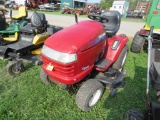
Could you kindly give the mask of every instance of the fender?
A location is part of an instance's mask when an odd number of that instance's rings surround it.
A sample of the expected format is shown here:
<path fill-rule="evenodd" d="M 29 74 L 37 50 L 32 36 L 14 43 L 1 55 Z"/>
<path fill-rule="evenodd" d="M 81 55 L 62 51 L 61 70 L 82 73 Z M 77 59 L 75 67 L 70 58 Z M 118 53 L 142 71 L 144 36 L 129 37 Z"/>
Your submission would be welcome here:
<path fill-rule="evenodd" d="M 118 57 L 121 52 L 123 48 L 129 40 L 127 36 L 123 34 L 122 35 L 118 35 L 108 39 L 106 42 L 106 49 L 107 49 L 104 56 L 105 58 L 105 59 L 109 60 L 113 63 L 114 62 L 118 59 Z M 117 44 L 114 46 L 115 41 L 117 41 Z"/>
<path fill-rule="evenodd" d="M 105 69 L 97 68 L 96 69 L 102 72 L 103 72 L 109 68 L 107 67 L 109 67 L 118 59 L 119 55 L 126 44 L 129 40 L 127 36 L 123 34 L 122 35 L 118 35 L 114 36 L 111 38 L 106 39 L 106 48 L 105 52 L 103 56 L 104 56 L 103 59 L 104 59 L 108 62 L 107 63 L 105 67 Z"/>
<path fill-rule="evenodd" d="M 26 25 L 27 25 L 28 21 L 27 20 L 23 20 L 25 21 L 22 21 L 18 24 L 20 24 L 20 27 L 22 27 Z"/>

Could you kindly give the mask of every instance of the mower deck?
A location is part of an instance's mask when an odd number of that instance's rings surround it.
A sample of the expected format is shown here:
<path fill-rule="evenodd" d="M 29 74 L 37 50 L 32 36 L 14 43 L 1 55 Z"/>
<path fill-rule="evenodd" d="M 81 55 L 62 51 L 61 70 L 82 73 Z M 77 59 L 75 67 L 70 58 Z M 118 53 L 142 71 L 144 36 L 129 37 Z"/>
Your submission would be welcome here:
<path fill-rule="evenodd" d="M 154 62 L 160 62 L 160 55 L 159 57 L 160 53 L 160 50 L 155 48 L 152 48 L 151 51 L 151 63 Z"/>
<path fill-rule="evenodd" d="M 40 55 L 29 54 L 24 56 L 23 56 L 20 58 L 24 61 L 30 62 L 36 65 L 41 65 L 42 64 L 42 60 L 40 56 Z"/>
<path fill-rule="evenodd" d="M 35 36 L 21 35 L 19 41 L 12 44 L 10 44 L 4 47 L 6 47 L 12 49 L 16 50 L 14 51 L 19 51 L 25 49 L 27 47 L 31 46 L 32 45 L 32 41 L 34 37 Z M 25 39 L 25 37 L 26 37 L 26 38 Z"/>
<path fill-rule="evenodd" d="M 42 45 L 43 44 L 35 45 L 33 44 L 33 40 L 34 36 L 30 35 L 31 36 L 27 35 L 20 35 L 19 40 L 19 41 L 14 43 L 3 46 L 0 46 L 0 59 L 7 59 L 8 54 L 10 53 L 14 53 L 14 54 L 18 53 L 22 53 L 22 52 L 24 53 L 28 51 L 29 50 L 35 49 L 41 47 Z"/>

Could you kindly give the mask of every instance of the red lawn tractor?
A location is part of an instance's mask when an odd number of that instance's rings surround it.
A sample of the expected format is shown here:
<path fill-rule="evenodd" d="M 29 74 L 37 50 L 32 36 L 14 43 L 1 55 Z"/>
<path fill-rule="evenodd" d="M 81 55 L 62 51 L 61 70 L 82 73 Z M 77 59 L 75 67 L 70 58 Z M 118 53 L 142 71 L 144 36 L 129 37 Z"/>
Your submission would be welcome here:
<path fill-rule="evenodd" d="M 123 34 L 119 35 L 115 35 L 119 29 L 120 26 L 121 16 L 118 11 L 108 11 L 98 15 L 89 15 L 88 17 L 93 20 L 87 20 L 79 22 L 75 16 L 77 23 L 65 29 L 58 32 L 47 39 L 44 44 L 41 55 L 43 62 L 42 68 L 40 74 L 41 79 L 45 83 L 55 83 L 63 88 L 67 88 L 72 85 L 78 83 L 81 85 L 77 93 L 76 98 L 76 103 L 80 109 L 84 111 L 88 111 L 96 105 L 102 96 L 105 87 L 110 87 L 110 96 L 114 96 L 117 90 L 123 85 L 124 81 L 123 82 L 124 73 L 123 68 L 127 57 L 128 51 L 128 47 L 126 44 L 128 41 L 128 37 Z"/>

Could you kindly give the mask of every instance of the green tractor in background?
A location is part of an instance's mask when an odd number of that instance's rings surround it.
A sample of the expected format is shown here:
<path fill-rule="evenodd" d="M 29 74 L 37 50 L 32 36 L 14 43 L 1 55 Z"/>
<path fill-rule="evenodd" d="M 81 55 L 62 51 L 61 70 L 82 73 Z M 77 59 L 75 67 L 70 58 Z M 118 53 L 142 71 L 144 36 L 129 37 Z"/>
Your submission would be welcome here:
<path fill-rule="evenodd" d="M 141 51 L 142 50 L 147 48 L 147 38 L 149 34 L 150 28 L 152 26 L 154 26 L 153 35 L 154 36 L 152 36 L 154 40 L 153 45 L 155 47 L 159 47 L 160 45 L 160 21 L 159 23 L 160 19 L 160 0 L 152 0 L 151 3 L 150 11 L 149 12 L 145 26 L 139 31 L 136 33 L 133 39 L 131 46 L 131 51 L 135 53 L 140 53 Z"/>
<path fill-rule="evenodd" d="M 19 33 L 19 28 L 24 27 L 29 21 L 29 19 L 27 19 L 28 14 L 26 10 L 25 6 L 21 6 L 18 11 L 18 14 L 14 15 L 12 15 L 12 11 L 10 11 L 10 15 L 11 21 L 9 25 L 8 24 L 6 21 L 6 20 L 5 16 L 8 11 L 2 8 L 0 8 L 0 13 L 1 11 L 0 16 L 0 45 L 6 45 L 10 43 L 17 42 Z"/>

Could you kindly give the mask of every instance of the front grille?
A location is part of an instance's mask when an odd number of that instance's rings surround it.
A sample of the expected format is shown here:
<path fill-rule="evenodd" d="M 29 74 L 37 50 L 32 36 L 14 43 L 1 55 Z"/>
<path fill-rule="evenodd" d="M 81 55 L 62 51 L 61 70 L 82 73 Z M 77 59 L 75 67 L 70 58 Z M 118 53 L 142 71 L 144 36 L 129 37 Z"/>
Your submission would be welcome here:
<path fill-rule="evenodd" d="M 54 69 L 53 71 L 57 74 L 59 74 L 66 77 L 73 76 L 75 71 L 74 70 L 74 66 L 62 65 L 55 65 L 55 67 L 53 63 Z"/>

